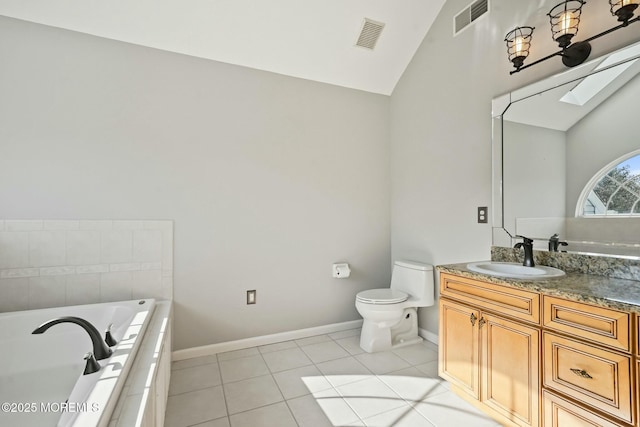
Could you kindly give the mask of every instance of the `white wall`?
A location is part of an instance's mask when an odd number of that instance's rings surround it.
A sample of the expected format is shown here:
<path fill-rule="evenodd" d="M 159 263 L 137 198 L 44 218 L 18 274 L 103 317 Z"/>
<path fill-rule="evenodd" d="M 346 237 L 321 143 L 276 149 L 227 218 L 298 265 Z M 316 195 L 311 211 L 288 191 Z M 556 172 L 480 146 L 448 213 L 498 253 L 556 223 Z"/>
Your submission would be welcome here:
<path fill-rule="evenodd" d="M 470 0 L 448 0 L 394 91 L 391 100 L 391 202 L 392 258 L 409 258 L 440 264 L 486 259 L 490 258 L 491 224 L 476 224 L 476 206 L 491 206 L 491 98 L 564 69 L 558 57 L 511 76 L 507 73 L 512 68 L 506 58 L 505 34 L 517 25 L 531 25 L 537 28 L 531 53 L 531 62 L 558 49 L 551 39 L 547 13 L 558 1 L 534 2 L 530 0 L 491 0 L 489 14 L 454 38 L 452 27 L 453 16 L 470 4 Z M 607 2 L 588 2 L 584 9 L 584 18 L 581 22 L 580 37 L 591 35 L 617 24 L 610 15 Z M 592 56 L 596 57 L 638 39 L 638 32 L 631 28 L 593 42 Z M 437 308 L 421 309 L 420 318 L 421 327 L 437 333 Z"/>
<path fill-rule="evenodd" d="M 390 283 L 389 176 L 389 101 L 387 97 L 155 50 L 0 17 L 0 219 L 170 219 L 175 221 L 174 301 L 175 305 L 175 349 L 178 349 L 357 319 L 354 302 L 357 291 Z M 331 262 L 349 261 L 353 271 L 350 279 L 331 279 Z M 257 289 L 257 305 L 245 305 L 245 290 Z"/>

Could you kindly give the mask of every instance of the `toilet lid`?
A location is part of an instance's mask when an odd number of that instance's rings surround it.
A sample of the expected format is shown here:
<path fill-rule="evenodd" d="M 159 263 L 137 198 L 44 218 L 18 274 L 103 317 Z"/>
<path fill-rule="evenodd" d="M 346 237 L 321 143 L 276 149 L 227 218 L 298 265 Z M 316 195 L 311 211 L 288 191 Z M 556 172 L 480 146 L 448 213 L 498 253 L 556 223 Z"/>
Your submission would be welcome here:
<path fill-rule="evenodd" d="M 358 301 L 370 304 L 391 304 L 403 302 L 407 300 L 408 294 L 394 289 L 386 288 L 379 289 L 373 289 L 359 292 L 356 297 Z"/>

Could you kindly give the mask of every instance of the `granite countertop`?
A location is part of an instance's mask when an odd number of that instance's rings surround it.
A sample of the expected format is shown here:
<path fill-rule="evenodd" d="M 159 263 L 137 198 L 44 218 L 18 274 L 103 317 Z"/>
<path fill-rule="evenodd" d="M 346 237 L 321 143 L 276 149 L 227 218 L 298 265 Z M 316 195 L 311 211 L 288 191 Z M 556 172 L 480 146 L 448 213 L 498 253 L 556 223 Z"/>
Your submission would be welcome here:
<path fill-rule="evenodd" d="M 472 271 L 467 268 L 467 263 L 440 265 L 436 267 L 439 272 L 455 274 L 456 275 L 521 289 L 534 291 L 575 301 L 588 303 L 619 310 L 640 313 L 640 281 L 579 273 L 568 273 L 564 276 L 555 278 L 529 280 L 525 279 L 516 279 L 489 275 Z"/>

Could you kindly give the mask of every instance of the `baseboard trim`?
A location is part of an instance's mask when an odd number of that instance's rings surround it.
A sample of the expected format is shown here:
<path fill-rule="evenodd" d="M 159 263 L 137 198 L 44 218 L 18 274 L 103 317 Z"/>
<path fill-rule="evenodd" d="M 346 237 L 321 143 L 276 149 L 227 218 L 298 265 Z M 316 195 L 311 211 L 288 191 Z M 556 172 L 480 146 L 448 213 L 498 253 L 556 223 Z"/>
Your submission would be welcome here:
<path fill-rule="evenodd" d="M 173 351 L 171 359 L 175 361 L 216 354 L 229 351 L 233 351 L 258 346 L 272 344 L 285 341 L 310 337 L 312 336 L 337 332 L 362 327 L 363 320 L 354 320 L 345 322 L 332 324 L 309 328 L 289 331 L 273 334 L 226 342 Z"/>
<path fill-rule="evenodd" d="M 419 328 L 419 336 L 432 343 L 438 345 L 438 340 L 439 336 L 425 329 L 421 328 Z"/>

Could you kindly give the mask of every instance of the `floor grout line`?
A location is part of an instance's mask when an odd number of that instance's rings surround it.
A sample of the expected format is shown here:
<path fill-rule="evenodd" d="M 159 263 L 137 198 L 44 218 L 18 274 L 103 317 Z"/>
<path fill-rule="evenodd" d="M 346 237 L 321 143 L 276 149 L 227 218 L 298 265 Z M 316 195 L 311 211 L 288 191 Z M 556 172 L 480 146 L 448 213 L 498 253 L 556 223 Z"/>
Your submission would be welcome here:
<path fill-rule="evenodd" d="M 229 410 L 228 403 L 227 394 L 225 389 L 222 375 L 222 371 L 220 365 L 220 363 L 218 363 L 218 375 L 219 373 L 221 383 L 224 402 L 225 406 L 225 410 L 229 423 L 230 426 L 231 424 Z M 216 356 L 216 360 L 218 360 L 217 354 Z"/>
<path fill-rule="evenodd" d="M 407 359 L 420 359 L 420 357 L 415 357 L 411 354 L 403 356 L 397 353 L 393 349 L 388 352 L 395 356 L 407 364 L 408 367 L 378 374 L 373 372 L 356 357 L 360 354 L 367 354 L 365 353 L 353 354 L 344 346 L 337 341 L 356 336 L 352 335 L 342 337 L 334 338 L 327 334 L 323 334 L 316 337 L 327 336 L 328 340 L 316 342 L 311 342 L 303 346 L 295 340 L 291 340 L 295 346 L 272 351 L 268 351 L 264 353 L 260 350 L 261 345 L 242 350 L 249 350 L 254 349 L 258 353 L 244 356 L 221 360 L 218 359 L 218 354 L 215 355 L 216 361 L 193 366 L 189 366 L 176 369 L 172 369 L 172 372 L 192 368 L 204 368 L 211 367 L 210 365 L 217 364 L 217 369 L 220 380 L 219 384 L 208 387 L 195 389 L 171 395 L 170 397 L 178 396 L 187 393 L 209 389 L 209 388 L 222 387 L 222 396 L 224 400 L 225 410 L 226 415 L 208 420 L 200 421 L 192 426 L 226 418 L 230 426 L 231 424 L 231 417 L 282 403 L 286 405 L 289 414 L 294 421 L 296 426 L 300 427 L 300 423 L 294 414 L 290 401 L 308 396 L 317 401 L 317 399 L 312 391 L 307 388 L 308 393 L 302 395 L 289 398 L 285 398 L 283 388 L 276 380 L 275 375 L 307 367 L 313 366 L 327 382 L 328 387 L 324 391 L 331 391 L 335 392 L 335 396 L 341 399 L 352 412 L 359 422 L 366 426 L 365 419 L 381 416 L 392 411 L 398 411 L 398 417 L 396 421 L 401 419 L 411 412 L 416 412 L 423 419 L 434 427 L 439 427 L 434 422 L 424 414 L 416 409 L 416 405 L 428 398 L 433 396 L 440 395 L 447 392 L 446 387 L 439 393 L 432 395 L 430 393 L 437 389 L 442 381 L 440 378 L 417 368 L 417 366 L 437 362 L 437 359 L 424 361 L 420 360 L 415 363 Z M 270 376 L 278 391 L 280 400 L 267 404 L 248 409 L 232 414 L 229 412 L 228 394 L 225 386 L 239 382 L 266 376 Z M 371 378 L 374 378 L 391 391 L 390 399 L 402 401 L 402 406 L 363 417 L 347 399 L 349 396 L 345 397 L 344 392 L 339 390 L 342 387 L 364 381 Z M 399 391 L 391 385 L 384 381 L 381 377 L 387 376 L 399 371 L 411 368 L 417 370 L 420 374 L 424 374 L 424 378 L 439 380 L 436 384 L 431 385 L 429 389 L 424 394 L 423 398 L 419 400 L 411 399 L 405 396 Z M 223 381 L 221 362 L 227 361 L 228 362 L 253 357 L 259 354 L 261 362 L 267 367 L 267 373 L 264 374 L 227 382 Z M 343 384 L 336 385 L 327 379 L 332 375 L 323 373 L 318 365 L 341 360 L 351 358 L 359 365 L 363 367 L 368 374 L 363 374 L 363 378 Z M 275 372 L 267 362 L 265 355 L 268 354 L 286 351 L 298 348 L 310 361 L 309 365 L 295 366 L 290 368 Z M 303 349 L 307 346 L 331 342 L 336 344 L 348 354 L 334 359 L 323 360 L 316 363 Z M 427 341 L 423 341 L 425 349 L 431 352 L 438 351 L 427 344 Z M 365 396 L 352 396 L 355 397 L 367 397 Z M 360 374 L 352 374 L 356 377 Z M 341 375 L 352 375 L 347 373 Z"/>

